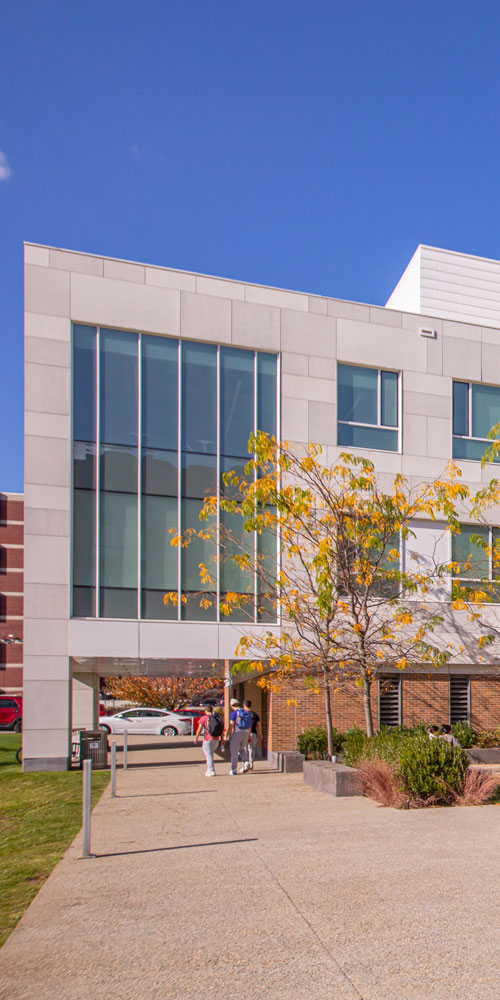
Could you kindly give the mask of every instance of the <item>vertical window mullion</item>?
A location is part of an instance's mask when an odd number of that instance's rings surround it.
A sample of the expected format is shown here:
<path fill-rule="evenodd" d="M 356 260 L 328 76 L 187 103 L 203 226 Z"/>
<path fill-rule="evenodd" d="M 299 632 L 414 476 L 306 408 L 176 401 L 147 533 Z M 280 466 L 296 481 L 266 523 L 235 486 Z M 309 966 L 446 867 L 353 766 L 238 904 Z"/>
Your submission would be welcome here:
<path fill-rule="evenodd" d="M 276 509 L 275 527 L 276 525 L 276 542 L 277 550 L 276 554 L 277 568 L 276 590 L 274 598 L 276 601 L 277 623 L 281 625 L 281 602 L 278 596 L 278 588 L 281 565 L 280 529 L 279 522 L 279 513 Z M 276 379 L 276 411 L 277 421 L 276 425 L 277 433 L 277 442 L 281 442 L 281 352 L 277 356 Z M 278 460 L 280 455 L 280 449 L 278 446 L 277 453 Z"/>
<path fill-rule="evenodd" d="M 468 388 L 468 421 L 467 434 L 470 438 L 472 435 L 472 384 L 467 382 Z"/>
<path fill-rule="evenodd" d="M 253 584 L 254 588 L 253 617 L 254 621 L 258 622 L 258 574 L 257 570 L 258 548 L 258 535 L 255 530 L 253 540 L 254 576 Z M 253 431 L 255 436 L 257 432 L 258 414 L 258 382 L 257 359 L 257 350 L 254 353 L 254 412 Z M 257 471 L 255 468 L 254 473 L 254 482 L 256 481 Z"/>
<path fill-rule="evenodd" d="M 381 427 L 382 425 L 382 371 L 378 368 L 377 389 L 377 408 L 378 426 Z"/>
<path fill-rule="evenodd" d="M 177 467 L 177 535 L 178 539 L 177 550 L 178 596 L 177 607 L 177 621 L 181 620 L 182 616 L 182 548 L 180 542 L 182 527 L 181 495 L 182 487 L 182 374 L 182 341 L 178 340 L 178 427 L 177 444 L 178 448 Z"/>
<path fill-rule="evenodd" d="M 138 424 L 137 447 L 137 460 L 138 464 L 137 473 L 137 581 L 137 617 L 139 620 L 142 616 L 142 334 L 139 332 L 137 341 L 138 357 L 137 373 L 138 383 L 138 399 L 137 418 Z"/>
<path fill-rule="evenodd" d="M 97 327 L 96 340 L 96 463 L 95 480 L 96 486 L 95 509 L 95 519 L 96 523 L 95 540 L 96 549 L 95 568 L 96 604 L 95 609 L 96 617 L 100 618 L 100 441 L 101 437 L 100 412 L 100 327 Z"/>
<path fill-rule="evenodd" d="M 216 621 L 220 623 L 220 599 L 221 577 L 221 556 L 220 533 L 220 505 L 221 489 L 220 485 L 221 467 L 221 386 L 220 363 L 220 344 L 217 348 L 216 375 L 216 589 L 215 597 L 216 603 Z"/>

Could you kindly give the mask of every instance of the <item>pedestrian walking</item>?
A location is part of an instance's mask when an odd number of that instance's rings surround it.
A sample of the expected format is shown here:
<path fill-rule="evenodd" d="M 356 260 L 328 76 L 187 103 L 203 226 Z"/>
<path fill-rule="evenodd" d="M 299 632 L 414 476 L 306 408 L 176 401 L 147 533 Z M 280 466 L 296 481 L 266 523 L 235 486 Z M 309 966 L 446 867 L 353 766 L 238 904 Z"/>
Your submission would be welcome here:
<path fill-rule="evenodd" d="M 235 699 L 231 701 L 232 711 L 230 715 L 230 721 L 228 730 L 231 756 L 231 762 L 230 775 L 237 775 L 237 769 L 238 757 L 240 757 L 242 762 L 242 769 L 240 773 L 246 773 L 250 767 L 248 760 L 248 748 L 249 736 L 252 724 L 252 717 L 250 712 Z"/>
<path fill-rule="evenodd" d="M 249 737 L 248 752 L 250 769 L 253 770 L 256 748 L 259 740 L 262 746 L 262 732 L 260 716 L 256 712 L 251 709 L 251 701 L 247 699 L 244 702 L 244 708 L 251 712 L 252 720 L 252 724 Z"/>
<path fill-rule="evenodd" d="M 223 734 L 224 724 L 220 715 L 214 712 L 213 706 L 207 705 L 205 709 L 205 714 L 200 718 L 195 737 L 195 744 L 199 744 L 199 736 L 203 733 L 202 747 L 206 760 L 207 765 L 206 776 L 211 777 L 215 776 L 214 759 L 214 753 Z"/>

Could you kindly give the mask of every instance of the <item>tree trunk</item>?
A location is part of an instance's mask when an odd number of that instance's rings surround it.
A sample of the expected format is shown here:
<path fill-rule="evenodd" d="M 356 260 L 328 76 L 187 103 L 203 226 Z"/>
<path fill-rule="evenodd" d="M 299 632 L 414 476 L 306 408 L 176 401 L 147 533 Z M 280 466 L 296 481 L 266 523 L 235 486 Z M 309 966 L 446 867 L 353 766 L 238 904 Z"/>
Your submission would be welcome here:
<path fill-rule="evenodd" d="M 334 754 L 331 709 L 331 701 L 330 688 L 328 679 L 325 679 L 325 704 L 326 726 L 327 736 L 328 754 L 330 758 Z"/>
<path fill-rule="evenodd" d="M 371 680 L 370 682 L 366 676 L 363 679 L 363 702 L 364 706 L 367 735 L 370 737 L 374 735 L 373 722 L 370 692 L 371 694 Z"/>

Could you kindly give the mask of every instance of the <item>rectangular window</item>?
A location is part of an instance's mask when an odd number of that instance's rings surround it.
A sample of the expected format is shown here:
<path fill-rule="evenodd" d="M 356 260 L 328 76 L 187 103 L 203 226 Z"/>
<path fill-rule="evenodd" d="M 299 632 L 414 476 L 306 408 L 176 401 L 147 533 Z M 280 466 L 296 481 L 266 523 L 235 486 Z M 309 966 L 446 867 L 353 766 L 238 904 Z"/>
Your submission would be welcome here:
<path fill-rule="evenodd" d="M 391 451 L 399 451 L 399 378 L 396 372 L 338 364 L 338 444 L 342 446 Z"/>
<path fill-rule="evenodd" d="M 386 726 L 394 726 L 401 725 L 401 677 L 397 675 L 392 676 L 380 676 L 379 681 L 379 727 Z"/>
<path fill-rule="evenodd" d="M 491 428 L 500 422 L 500 387 L 456 381 L 453 384 L 453 458 L 477 461 L 481 460 L 489 444 L 487 436 Z M 493 460 L 500 463 L 500 455 Z"/>
<path fill-rule="evenodd" d="M 73 328 L 73 615 L 83 617 L 207 620 L 219 620 L 218 598 L 239 587 L 246 597 L 250 620 L 255 620 L 255 580 L 227 563 L 224 568 L 212 541 L 198 538 L 185 549 L 171 545 L 172 537 L 185 530 L 200 531 L 199 513 L 205 497 L 232 491 L 222 483 L 222 474 L 231 468 L 241 475 L 248 460 L 248 438 L 257 427 L 278 436 L 278 356 L 255 351 L 75 324 Z M 199 562 L 209 563 L 218 576 L 217 584 L 201 585 Z M 186 598 L 184 603 L 164 605 L 165 592 L 172 591 Z M 250 534 L 242 539 L 257 551 L 260 541 Z M 392 403 L 388 388 L 384 413 L 389 413 Z M 276 550 L 270 549 L 270 559 L 277 560 Z M 200 606 L 200 597 L 210 603 L 209 607 Z M 218 508 L 219 523 L 225 522 Z"/>
<path fill-rule="evenodd" d="M 451 546 L 453 562 L 458 564 L 459 568 L 452 573 L 457 584 L 452 588 L 452 597 L 460 596 L 462 586 L 468 588 L 485 590 L 492 603 L 500 603 L 500 585 L 495 583 L 500 580 L 500 529 L 488 527 L 481 525 L 463 524 L 459 534 L 453 534 Z"/>

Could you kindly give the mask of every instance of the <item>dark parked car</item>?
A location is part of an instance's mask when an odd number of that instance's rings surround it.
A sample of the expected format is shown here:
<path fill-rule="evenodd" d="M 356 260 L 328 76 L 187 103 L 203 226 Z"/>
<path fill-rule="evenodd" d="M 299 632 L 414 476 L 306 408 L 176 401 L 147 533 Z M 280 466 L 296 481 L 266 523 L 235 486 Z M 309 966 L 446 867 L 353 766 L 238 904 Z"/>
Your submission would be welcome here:
<path fill-rule="evenodd" d="M 19 733 L 22 729 L 22 708 L 23 700 L 22 696 L 0 695 L 0 730 L 9 730 Z"/>

